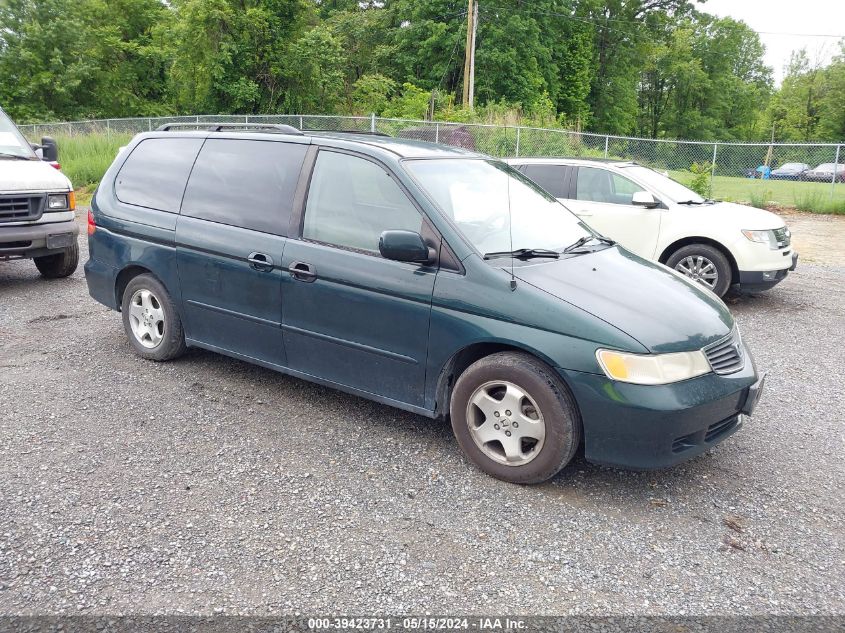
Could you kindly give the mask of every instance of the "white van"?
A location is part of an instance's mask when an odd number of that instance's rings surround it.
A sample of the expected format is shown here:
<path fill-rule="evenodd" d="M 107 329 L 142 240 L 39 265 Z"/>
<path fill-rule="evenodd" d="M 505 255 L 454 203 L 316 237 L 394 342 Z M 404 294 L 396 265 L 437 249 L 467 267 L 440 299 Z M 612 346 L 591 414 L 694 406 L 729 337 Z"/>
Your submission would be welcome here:
<path fill-rule="evenodd" d="M 573 159 L 520 159 L 506 161 L 546 190 L 590 226 L 641 257 L 662 263 L 693 279 L 722 297 L 733 284 L 751 291 L 768 289 L 780 282 L 796 267 L 798 256 L 791 247 L 790 231 L 779 216 L 764 210 L 742 205 L 705 199 L 683 185 L 652 169 L 632 162 Z"/>
<path fill-rule="evenodd" d="M 77 237 L 79 229 L 74 217 L 75 201 L 71 182 L 59 169 L 56 143 L 46 136 L 40 145 L 33 145 L 28 142 L 7 115 L 0 108 L 0 261 L 23 258 L 32 259 L 42 276 L 48 278 L 68 277 L 76 270 L 79 256 Z"/>

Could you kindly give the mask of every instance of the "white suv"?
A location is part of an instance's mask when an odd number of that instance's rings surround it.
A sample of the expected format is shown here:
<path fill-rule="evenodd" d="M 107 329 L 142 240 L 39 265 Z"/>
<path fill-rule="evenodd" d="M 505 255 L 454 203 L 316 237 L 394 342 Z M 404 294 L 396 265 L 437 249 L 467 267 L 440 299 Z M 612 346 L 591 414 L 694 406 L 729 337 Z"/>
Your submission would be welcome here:
<path fill-rule="evenodd" d="M 75 202 L 70 180 L 58 170 L 56 143 L 48 138 L 42 139 L 41 145 L 33 146 L 23 136 L 6 114 L 0 108 L 0 260 L 32 258 L 41 275 L 47 278 L 57 278 L 70 276 L 77 267 L 79 255 L 77 237 L 79 231 L 74 212 Z"/>
<path fill-rule="evenodd" d="M 690 277 L 722 297 L 733 283 L 746 290 L 766 290 L 782 280 L 796 267 L 798 255 L 790 247 L 790 232 L 780 217 L 767 211 L 738 204 L 708 200 L 659 172 L 632 162 L 568 159 L 528 159 L 506 161 L 554 196 L 590 226 L 642 257 L 660 262 Z"/>

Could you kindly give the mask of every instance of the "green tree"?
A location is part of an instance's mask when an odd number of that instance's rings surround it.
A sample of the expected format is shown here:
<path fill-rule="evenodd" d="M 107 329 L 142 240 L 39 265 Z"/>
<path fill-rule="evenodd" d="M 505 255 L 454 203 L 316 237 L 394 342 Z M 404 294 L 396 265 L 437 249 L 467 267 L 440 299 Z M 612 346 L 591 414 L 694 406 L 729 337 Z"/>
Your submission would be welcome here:
<path fill-rule="evenodd" d="M 376 73 L 361 76 L 354 84 L 352 95 L 353 106 L 355 114 L 366 114 L 371 113 L 380 114 L 387 108 L 390 96 L 396 88 L 396 82 L 383 75 Z"/>
<path fill-rule="evenodd" d="M 288 111 L 335 113 L 346 100 L 344 74 L 346 59 L 340 42 L 326 25 L 320 25 L 309 31 L 292 45 L 287 57 L 286 74 L 289 81 L 288 93 L 285 105 Z"/>

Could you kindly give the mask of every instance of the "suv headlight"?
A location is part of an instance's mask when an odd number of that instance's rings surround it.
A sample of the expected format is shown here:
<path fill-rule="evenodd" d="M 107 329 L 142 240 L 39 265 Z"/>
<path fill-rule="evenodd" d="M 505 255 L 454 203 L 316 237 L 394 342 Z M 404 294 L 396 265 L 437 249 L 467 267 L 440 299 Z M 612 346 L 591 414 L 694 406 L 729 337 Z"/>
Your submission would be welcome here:
<path fill-rule="evenodd" d="M 75 197 L 73 191 L 69 194 L 49 194 L 47 198 L 47 211 L 62 211 L 73 210 L 75 205 Z"/>
<path fill-rule="evenodd" d="M 600 366 L 609 378 L 623 382 L 644 385 L 659 385 L 681 381 L 708 373 L 712 370 L 706 357 L 701 350 L 689 352 L 644 355 L 627 353 L 612 350 L 598 349 L 596 355 Z"/>
<path fill-rule="evenodd" d="M 777 238 L 776 238 L 774 230 L 742 230 L 742 234 L 751 241 L 768 245 L 773 250 L 778 250 Z"/>

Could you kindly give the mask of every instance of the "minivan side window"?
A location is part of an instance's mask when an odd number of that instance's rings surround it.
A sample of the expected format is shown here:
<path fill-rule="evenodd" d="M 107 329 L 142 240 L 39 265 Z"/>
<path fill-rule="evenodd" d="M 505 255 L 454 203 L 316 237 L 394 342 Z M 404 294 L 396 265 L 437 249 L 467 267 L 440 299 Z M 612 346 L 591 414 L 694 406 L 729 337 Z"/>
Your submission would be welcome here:
<path fill-rule="evenodd" d="M 368 160 L 339 152 L 321 151 L 318 155 L 308 192 L 303 227 L 303 238 L 332 245 L 378 254 L 378 244 L 381 233 L 386 230 L 401 229 L 420 232 L 422 227 L 422 216 L 395 181 L 382 167 Z"/>
<path fill-rule="evenodd" d="M 180 138 L 152 138 L 143 140 L 134 148 L 117 175 L 115 183 L 115 192 L 118 199 L 124 203 L 178 214 L 188 176 L 198 152 L 203 143 L 203 138 Z"/>
<path fill-rule="evenodd" d="M 286 235 L 296 187 L 307 149 L 307 145 L 273 141 L 222 139 L 208 139 L 199 154 L 186 189 L 181 213 L 186 216 L 268 233 Z"/>
<path fill-rule="evenodd" d="M 533 164 L 528 164 L 523 167 L 522 172 L 528 177 L 553 196 L 557 198 L 567 198 L 565 180 L 566 168 L 561 165 Z"/>
<path fill-rule="evenodd" d="M 632 197 L 635 192 L 642 191 L 642 187 L 630 180 L 604 169 L 588 167 L 578 167 L 576 199 L 580 200 L 615 204 L 632 205 Z"/>

